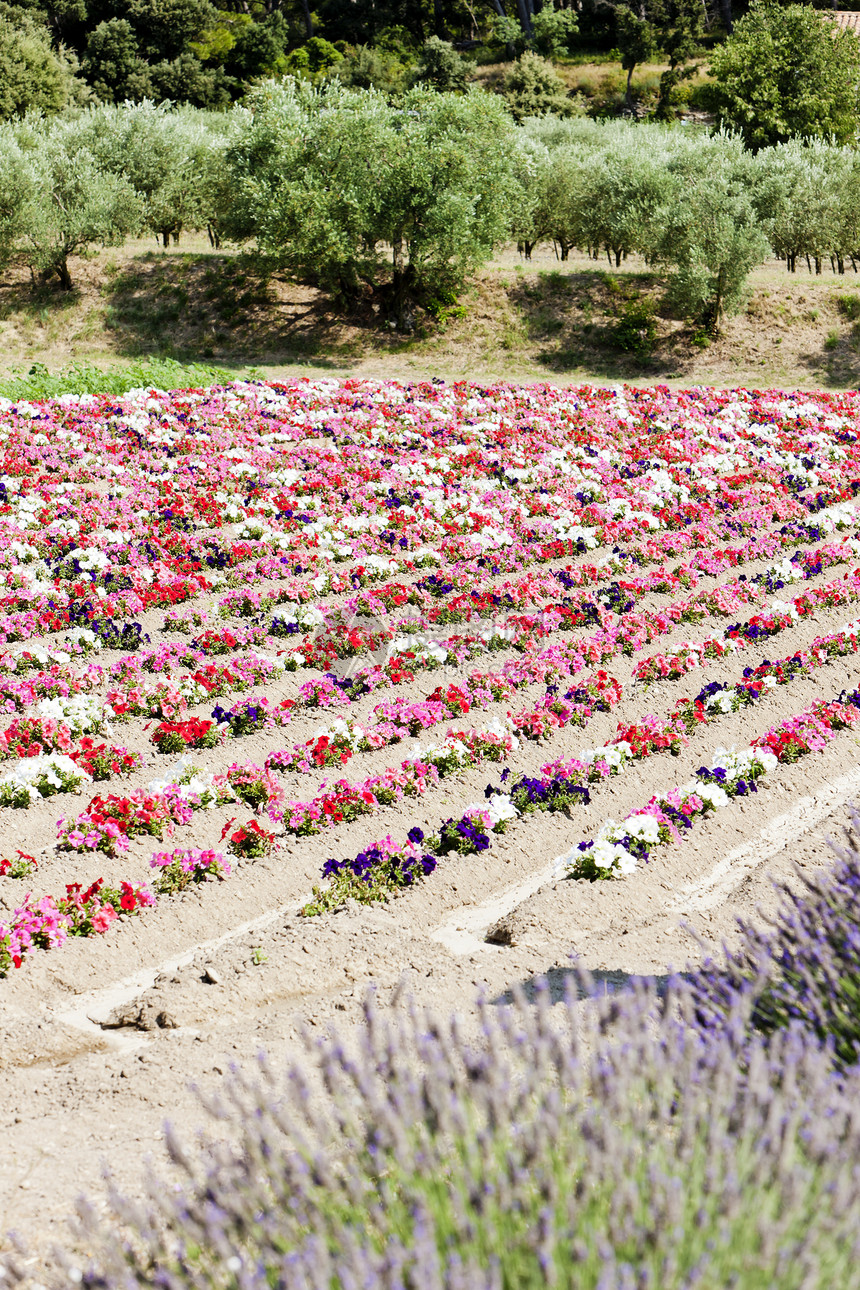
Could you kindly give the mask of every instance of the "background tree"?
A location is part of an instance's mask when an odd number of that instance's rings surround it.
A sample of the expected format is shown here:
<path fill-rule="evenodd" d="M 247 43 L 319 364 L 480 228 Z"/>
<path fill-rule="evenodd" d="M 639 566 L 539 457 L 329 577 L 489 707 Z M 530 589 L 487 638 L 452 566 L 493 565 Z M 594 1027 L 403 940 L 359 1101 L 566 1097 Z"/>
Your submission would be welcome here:
<path fill-rule="evenodd" d="M 640 3 L 635 11 L 629 4 L 618 5 L 615 9 L 616 37 L 622 69 L 627 72 L 625 101 L 628 112 L 633 110 L 632 89 L 632 76 L 636 66 L 654 60 L 658 51 L 658 38 L 656 29 L 648 14 L 644 3 Z"/>
<path fill-rule="evenodd" d="M 658 118 L 670 115 L 673 95 L 679 84 L 695 74 L 696 66 L 692 61 L 701 51 L 701 42 L 705 29 L 706 11 L 701 0 L 652 0 L 660 50 L 669 62 L 669 68 L 661 74 L 659 99 L 656 110 Z"/>
<path fill-rule="evenodd" d="M 506 75 L 503 84 L 502 93 L 514 118 L 518 121 L 531 116 L 541 116 L 551 114 L 562 117 L 569 116 L 579 109 L 578 101 L 570 98 L 565 85 L 551 63 L 532 52 L 526 51 L 516 61 Z"/>
<path fill-rule="evenodd" d="M 362 45 L 348 52 L 333 70 L 333 74 L 343 85 L 357 89 L 375 89 L 386 95 L 397 95 L 403 90 L 407 79 L 407 67 L 392 53 L 366 45 Z"/>
<path fill-rule="evenodd" d="M 344 55 L 330 42 L 318 36 L 313 36 L 302 45 L 292 50 L 284 59 L 284 68 L 290 75 L 314 81 L 325 76 L 343 61 Z"/>
<path fill-rule="evenodd" d="M 534 15 L 532 21 L 532 34 L 531 47 L 535 52 L 546 58 L 555 58 L 569 51 L 571 42 L 578 32 L 578 24 L 576 13 L 571 8 L 557 8 L 548 0 Z"/>
<path fill-rule="evenodd" d="M 49 114 L 59 112 L 80 96 L 83 87 L 75 78 L 76 65 L 64 51 L 53 49 L 49 31 L 37 12 L 32 14 L 14 6 L 0 3 L 0 118 L 9 119 L 32 110 Z"/>
<path fill-rule="evenodd" d="M 424 43 L 421 53 L 421 60 L 414 74 L 414 82 L 424 84 L 442 92 L 465 92 L 472 65 L 456 51 L 450 42 L 444 41 L 435 36 L 430 36 Z"/>
<path fill-rule="evenodd" d="M 551 0 L 547 1 L 537 12 L 530 3 L 518 5 L 518 18 L 508 15 L 500 4 L 502 11 L 495 14 L 492 23 L 492 31 L 495 41 L 504 46 L 508 52 L 508 57 L 518 56 L 529 49 L 546 58 L 554 58 L 566 52 L 578 31 L 578 20 L 575 10 L 568 8 L 556 8 Z"/>
<path fill-rule="evenodd" d="M 285 18 L 278 10 L 255 19 L 248 13 L 233 14 L 219 10 L 214 25 L 208 27 L 200 38 L 189 42 L 189 50 L 208 68 L 218 68 L 224 75 L 227 88 L 233 97 L 239 97 L 248 85 L 264 77 L 287 72 L 285 52 L 289 39 L 289 29 Z"/>
<path fill-rule="evenodd" d="M 839 32 L 832 21 L 807 5 L 793 4 L 782 7 L 769 0 L 761 0 L 737 24 L 731 37 L 714 52 L 711 64 L 713 83 L 710 101 L 721 122 L 740 133 L 748 147 L 756 149 L 797 137 L 830 138 L 843 143 L 855 140 L 860 122 L 860 44 L 852 32 Z"/>
<path fill-rule="evenodd" d="M 267 75 L 283 72 L 284 53 L 291 39 L 290 23 L 275 0 L 236 0 L 236 12 L 228 7 L 234 0 L 222 0 L 223 8 L 207 0 L 34 0 L 43 4 L 54 40 L 54 53 L 67 46 L 80 61 L 82 78 L 103 102 L 141 101 L 146 98 L 166 98 L 203 107 L 223 108 L 243 93 L 248 84 Z M 28 12 L 27 0 L 15 0 L 7 6 L 21 13 Z"/>
<path fill-rule="evenodd" d="M 627 71 L 625 102 L 628 112 L 633 110 L 632 77 L 635 67 L 662 57 L 668 60 L 670 66 L 661 76 L 657 115 L 664 118 L 670 114 L 673 93 L 680 82 L 694 74 L 695 68 L 689 64 L 699 52 L 706 19 L 706 10 L 701 0 L 627 0 L 614 6 L 616 42 L 623 70 Z"/>
<path fill-rule="evenodd" d="M 95 95 L 105 103 L 141 100 L 155 93 L 148 66 L 141 54 L 133 27 L 126 19 L 115 18 L 98 23 L 88 37 L 83 59 L 83 72 Z"/>

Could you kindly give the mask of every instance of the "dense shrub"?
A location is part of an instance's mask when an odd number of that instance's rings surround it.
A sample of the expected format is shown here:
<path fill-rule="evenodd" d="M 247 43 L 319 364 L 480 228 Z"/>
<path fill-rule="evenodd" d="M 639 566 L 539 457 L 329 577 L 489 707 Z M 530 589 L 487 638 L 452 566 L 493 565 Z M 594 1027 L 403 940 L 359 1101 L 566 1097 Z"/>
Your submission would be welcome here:
<path fill-rule="evenodd" d="M 0 119 L 10 119 L 31 110 L 51 114 L 61 111 L 75 101 L 82 86 L 75 79 L 76 62 L 64 52 L 53 48 L 47 25 L 39 20 L 39 12 L 0 2 Z"/>
<path fill-rule="evenodd" d="M 649 300 L 634 299 L 626 301 L 612 330 L 612 341 L 619 349 L 644 357 L 650 355 L 653 350 L 657 334 L 653 305 Z"/>
<path fill-rule="evenodd" d="M 503 95 L 515 120 L 520 121 L 527 117 L 551 115 L 561 117 L 569 116 L 577 110 L 578 104 L 568 96 L 564 83 L 549 61 L 532 52 L 527 51 L 518 58 L 504 78 Z"/>
<path fill-rule="evenodd" d="M 342 84 L 357 89 L 375 90 L 386 95 L 397 95 L 403 90 L 407 79 L 407 66 L 392 52 L 366 45 L 361 45 L 347 53 L 334 67 L 334 73 Z"/>
<path fill-rule="evenodd" d="M 471 67 L 467 59 L 457 52 L 451 43 L 434 36 L 430 38 L 423 44 L 420 61 L 414 73 L 415 82 L 427 85 L 441 92 L 461 93 L 465 91 Z"/>
<path fill-rule="evenodd" d="M 838 848 L 839 862 L 830 872 L 809 876 L 798 872 L 796 889 L 779 883 L 782 902 L 768 932 L 741 921 L 741 948 L 728 954 L 725 967 L 711 964 L 693 977 L 697 1011 L 706 1027 L 722 1028 L 742 997 L 746 1000 L 754 1027 L 769 1036 L 791 1024 L 799 1024 L 822 1042 L 831 1046 L 837 1063 L 844 1067 L 856 1064 L 860 1058 L 860 918 L 858 912 L 860 885 L 860 815 L 852 813 L 853 829 L 846 845 Z"/>
<path fill-rule="evenodd" d="M 315 36 L 302 45 L 290 52 L 285 58 L 285 69 L 292 75 L 316 80 L 332 71 L 344 58 L 343 53 L 327 40 Z"/>

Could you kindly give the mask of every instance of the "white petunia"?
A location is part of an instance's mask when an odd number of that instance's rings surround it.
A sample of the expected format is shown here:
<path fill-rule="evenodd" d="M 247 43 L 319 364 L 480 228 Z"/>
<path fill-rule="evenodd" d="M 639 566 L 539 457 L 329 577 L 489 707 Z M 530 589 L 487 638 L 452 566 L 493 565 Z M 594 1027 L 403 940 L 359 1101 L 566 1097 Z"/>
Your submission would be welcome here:
<path fill-rule="evenodd" d="M 507 794 L 493 794 L 487 805 L 490 817 L 490 821 L 493 826 L 503 821 L 514 819 L 519 816 L 519 811 Z"/>
<path fill-rule="evenodd" d="M 653 816 L 643 812 L 628 819 L 623 823 L 627 833 L 630 837 L 638 839 L 649 845 L 653 845 L 659 841 L 659 821 Z"/>
<path fill-rule="evenodd" d="M 695 790 L 704 802 L 708 803 L 713 809 L 718 809 L 729 804 L 730 799 L 728 795 L 723 789 L 716 785 L 697 785 Z"/>

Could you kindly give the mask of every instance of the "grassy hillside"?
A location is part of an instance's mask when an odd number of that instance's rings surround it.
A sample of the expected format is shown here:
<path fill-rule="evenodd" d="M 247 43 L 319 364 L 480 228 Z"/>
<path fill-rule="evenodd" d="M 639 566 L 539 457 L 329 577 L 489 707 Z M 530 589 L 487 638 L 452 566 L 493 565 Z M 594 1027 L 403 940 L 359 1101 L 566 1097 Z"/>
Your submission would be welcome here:
<path fill-rule="evenodd" d="M 252 367 L 268 373 L 323 371 L 409 378 L 431 376 L 576 382 L 617 380 L 719 385 L 852 387 L 860 384 L 860 279 L 853 274 L 790 275 L 775 261 L 752 274 L 746 311 L 729 321 L 721 338 L 711 342 L 683 321 L 661 314 L 659 283 L 644 265 L 631 259 L 619 271 L 580 255 L 559 263 L 550 248 L 539 248 L 528 264 L 511 248 L 477 278 L 448 322 L 407 338 L 383 332 L 368 319 L 337 317 L 317 291 L 268 277 L 230 252 L 212 252 L 203 238 L 187 237 L 178 248 L 162 251 L 143 241 L 72 264 L 75 288 L 70 294 L 34 286 L 24 270 L 8 269 L 0 286 L 0 374 L 26 373 L 34 363 L 53 371 L 78 361 L 110 366 L 154 355 L 240 373 Z M 653 337 L 639 323 L 653 307 Z M 624 341 L 640 346 L 639 353 L 621 348 Z"/>
<path fill-rule="evenodd" d="M 555 71 L 564 83 L 569 93 L 582 96 L 583 106 L 593 113 L 606 112 L 613 115 L 624 107 L 627 76 L 620 63 L 608 57 L 591 59 L 585 57 L 561 59 L 554 63 Z M 635 67 L 631 85 L 633 100 L 642 110 L 653 109 L 658 99 L 660 78 L 669 65 L 665 62 L 645 62 Z M 506 74 L 511 68 L 511 62 L 488 62 L 475 65 L 474 82 L 487 90 L 500 90 Z M 694 75 L 681 86 L 682 99 L 696 98 L 695 91 L 708 79 L 705 60 L 697 63 Z"/>

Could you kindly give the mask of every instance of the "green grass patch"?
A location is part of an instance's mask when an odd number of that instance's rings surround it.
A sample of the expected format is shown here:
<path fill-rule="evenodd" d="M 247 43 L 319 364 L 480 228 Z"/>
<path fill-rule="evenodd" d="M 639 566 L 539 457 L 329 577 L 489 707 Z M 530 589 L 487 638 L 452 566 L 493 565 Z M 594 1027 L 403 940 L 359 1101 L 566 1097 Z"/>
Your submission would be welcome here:
<path fill-rule="evenodd" d="M 25 372 L 15 372 L 0 380 L 0 396 L 12 399 L 37 400 L 50 398 L 65 394 L 122 394 L 134 388 L 149 387 L 167 390 L 220 385 L 237 379 L 239 373 L 220 367 L 194 363 L 184 364 L 172 359 L 152 358 L 127 364 L 101 368 L 86 362 L 75 362 L 53 374 L 42 363 L 35 363 Z"/>

